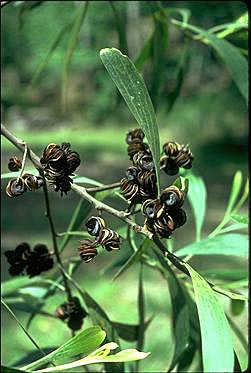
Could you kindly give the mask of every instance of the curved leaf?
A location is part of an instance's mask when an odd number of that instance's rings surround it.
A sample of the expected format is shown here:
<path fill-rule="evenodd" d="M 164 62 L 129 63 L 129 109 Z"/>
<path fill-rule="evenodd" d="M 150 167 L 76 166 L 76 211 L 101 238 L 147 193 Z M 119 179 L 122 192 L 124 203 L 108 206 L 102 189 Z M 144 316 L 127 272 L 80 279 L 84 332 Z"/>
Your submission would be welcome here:
<path fill-rule="evenodd" d="M 179 257 L 187 255 L 230 255 L 246 257 L 248 256 L 248 236 L 243 234 L 223 234 L 214 237 L 199 241 L 179 249 L 174 254 Z"/>
<path fill-rule="evenodd" d="M 160 179 L 159 175 L 160 171 L 159 161 L 160 157 L 160 146 L 158 129 L 156 117 L 152 103 L 144 81 L 142 77 L 131 60 L 117 49 L 113 48 L 105 48 L 100 51 L 100 56 L 103 63 L 127 104 L 128 107 L 143 131 L 148 141 L 152 154 L 155 166 L 157 180 L 158 190 L 160 193 Z"/>
<path fill-rule="evenodd" d="M 187 264 L 185 264 L 191 276 L 194 289 L 196 303 L 199 315 L 202 343 L 202 355 L 204 371 L 207 372 L 233 372 L 234 366 L 234 352 L 231 331 L 223 309 L 216 295 L 207 282 L 191 267 Z"/>

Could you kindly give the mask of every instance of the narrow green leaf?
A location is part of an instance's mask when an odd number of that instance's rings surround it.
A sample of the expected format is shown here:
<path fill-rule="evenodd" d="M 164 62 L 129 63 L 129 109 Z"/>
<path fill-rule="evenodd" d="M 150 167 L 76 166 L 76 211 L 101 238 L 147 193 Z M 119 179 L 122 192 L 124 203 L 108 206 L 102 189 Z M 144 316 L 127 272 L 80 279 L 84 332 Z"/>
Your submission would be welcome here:
<path fill-rule="evenodd" d="M 234 176 L 232 184 L 232 188 L 230 194 L 227 207 L 225 213 L 225 215 L 229 215 L 233 209 L 233 207 L 237 199 L 241 189 L 242 181 L 242 175 L 241 171 L 237 171 Z"/>
<path fill-rule="evenodd" d="M 139 325 L 137 324 L 128 324 L 117 322 L 112 322 L 113 325 L 117 331 L 119 337 L 127 341 L 131 341 L 130 342 L 136 341 L 139 333 Z M 153 316 L 152 315 L 144 324 L 144 328 L 145 332 L 146 330 L 152 321 L 153 320 Z"/>
<path fill-rule="evenodd" d="M 183 192 L 187 194 L 189 189 L 189 182 L 188 178 L 187 178 L 180 176 L 173 182 L 173 186 L 174 185 Z"/>
<path fill-rule="evenodd" d="M 92 208 L 91 204 L 87 201 L 81 198 L 73 213 L 71 220 L 67 229 L 67 231 L 73 231 L 77 230 L 80 225 L 90 212 Z M 71 237 L 69 234 L 65 235 L 60 244 L 59 250 L 62 252 L 68 243 Z"/>
<path fill-rule="evenodd" d="M 27 276 L 23 276 L 25 277 L 21 277 L 15 278 L 5 281 L 1 284 L 1 288 L 2 296 L 4 297 L 9 296 L 16 292 L 24 287 L 29 286 L 33 284 L 41 284 L 42 280 L 42 277 L 38 276 L 35 277 L 37 278 L 30 278 Z"/>
<path fill-rule="evenodd" d="M 185 292 L 175 274 L 170 267 L 166 259 L 156 250 L 154 251 L 164 271 L 162 273 L 167 280 L 170 294 L 172 307 L 172 324 L 173 334 L 175 342 L 175 348 L 174 353 L 172 359 L 168 368 L 168 372 L 173 370 L 176 365 L 180 360 L 187 346 L 189 338 L 189 331 L 190 327 L 189 322 L 189 308 Z"/>
<path fill-rule="evenodd" d="M 234 231 L 243 230 L 243 229 L 247 230 L 248 226 L 247 224 L 241 223 L 235 223 L 237 224 L 232 224 L 226 227 L 221 229 L 220 233 L 223 234 Z"/>
<path fill-rule="evenodd" d="M 75 176 L 74 178 L 73 176 L 74 183 L 82 183 L 89 184 L 95 186 L 103 186 L 103 184 L 102 183 L 98 181 L 87 177 L 81 176 Z"/>
<path fill-rule="evenodd" d="M 220 268 L 213 268 L 211 269 L 201 270 L 200 272 L 203 277 L 207 277 L 219 279 L 227 281 L 238 281 L 243 280 L 248 278 L 248 272 L 245 268 L 240 269 L 236 268 L 226 268 L 228 269 Z"/>
<path fill-rule="evenodd" d="M 69 23 L 61 29 L 58 35 L 52 44 L 46 55 L 41 61 L 39 65 L 37 67 L 32 77 L 31 84 L 31 85 L 35 84 L 35 83 L 41 74 L 41 73 L 45 68 L 48 64 L 54 52 L 60 43 L 64 36 L 69 30 L 72 26 L 72 23 Z"/>
<path fill-rule="evenodd" d="M 92 322 L 100 326 L 106 333 L 106 341 L 109 342 L 114 342 L 118 344 L 119 347 L 119 341 L 117 332 L 108 316 L 103 309 L 86 291 L 82 289 L 81 294 L 81 295 L 87 306 Z M 117 364 L 113 366 L 112 367 L 114 372 L 116 372 L 120 373 L 123 369 L 123 365 L 121 364 Z"/>
<path fill-rule="evenodd" d="M 144 328 L 145 320 L 145 302 L 144 298 L 143 279 L 143 265 L 141 262 L 139 276 L 138 295 L 138 308 L 139 322 L 139 326 L 137 338 L 137 349 L 142 350 L 144 345 L 144 341 L 145 327 Z"/>
<path fill-rule="evenodd" d="M 246 59 L 241 53 L 238 48 L 233 45 L 224 39 L 220 39 L 215 35 L 205 30 L 195 26 L 185 23 L 187 24 L 174 20 L 171 21 L 179 27 L 190 30 L 202 36 L 207 39 L 210 44 L 217 52 L 224 62 L 239 90 L 247 103 L 248 101 L 248 64 Z"/>
<path fill-rule="evenodd" d="M 115 48 L 105 48 L 100 51 L 100 56 L 103 63 L 127 104 L 130 110 L 137 121 L 140 127 L 144 132 L 149 144 L 153 157 L 157 178 L 158 191 L 160 192 L 160 180 L 159 176 L 160 170 L 159 164 L 160 154 L 160 146 L 158 129 L 156 117 L 151 100 L 143 79 L 130 59 Z"/>
<path fill-rule="evenodd" d="M 243 224 L 248 225 L 248 217 L 246 216 L 241 215 L 237 214 L 231 214 L 231 219 L 236 222 L 239 223 Z"/>
<path fill-rule="evenodd" d="M 208 238 L 194 243 L 177 250 L 174 254 L 179 257 L 189 255 L 230 255 L 246 257 L 248 256 L 248 236 L 243 234 L 238 234 L 230 233 L 228 234 L 224 234 L 216 236 L 212 238 Z"/>
<path fill-rule="evenodd" d="M 202 226 L 204 221 L 206 208 L 206 195 L 207 197 L 206 187 L 204 182 L 202 178 L 194 175 L 193 173 L 186 173 L 185 177 L 189 180 L 189 185 L 188 198 L 192 208 L 195 219 L 196 233 L 196 241 L 199 241 L 201 238 L 201 234 Z"/>
<path fill-rule="evenodd" d="M 26 373 L 27 371 L 22 370 L 15 368 L 5 366 L 1 365 L 1 372 L 4 373 Z"/>
<path fill-rule="evenodd" d="M 123 17 L 117 10 L 114 4 L 114 1 L 109 1 L 109 3 L 111 7 L 114 14 L 114 19 L 116 26 L 119 38 L 119 47 L 122 52 L 123 53 L 128 54 L 128 49 L 126 37 L 126 24 L 123 19 L 122 17 Z"/>
<path fill-rule="evenodd" d="M 89 2 L 88 1 L 84 2 L 86 3 L 80 4 L 79 9 L 77 13 L 77 15 L 73 24 L 72 30 L 70 35 L 66 53 L 62 77 L 62 101 L 65 106 L 66 101 L 66 97 L 67 85 L 68 81 L 69 69 L 73 54 L 76 47 L 80 30 L 83 23 L 84 22 L 88 7 Z"/>
<path fill-rule="evenodd" d="M 244 311 L 245 307 L 245 302 L 240 300 L 231 300 L 230 306 L 230 310 L 233 316 L 238 316 Z"/>
<path fill-rule="evenodd" d="M 127 270 L 135 263 L 139 261 L 141 256 L 149 247 L 152 243 L 152 241 L 147 238 L 145 239 L 144 239 L 140 246 L 129 258 L 123 266 L 121 266 L 114 276 L 112 280 L 113 281 L 117 279 L 120 276 Z"/>
<path fill-rule="evenodd" d="M 149 39 L 146 42 L 141 51 L 137 57 L 134 63 L 135 67 L 139 70 L 141 70 L 146 61 L 150 58 L 151 54 L 152 45 L 153 35 L 151 35 Z"/>
<path fill-rule="evenodd" d="M 145 358 L 150 354 L 148 353 L 140 352 L 134 349 L 123 350 L 113 355 L 109 355 L 110 351 L 115 349 L 119 346 L 117 344 L 112 342 L 113 343 L 108 343 L 101 347 L 97 350 L 92 353 L 88 356 L 84 358 L 67 364 L 61 365 L 54 367 L 35 371 L 36 373 L 51 372 L 64 370 L 77 368 L 77 367 L 91 364 L 104 363 L 118 363 L 131 361 L 140 360 Z"/>
<path fill-rule="evenodd" d="M 216 295 L 206 281 L 191 267 L 187 264 L 185 264 L 191 276 L 194 289 L 196 303 L 198 311 L 200 323 L 202 343 L 202 349 L 203 367 L 205 372 L 233 372 L 234 364 L 234 354 L 231 331 L 223 309 Z"/>
<path fill-rule="evenodd" d="M 104 341 L 106 334 L 99 326 L 94 326 L 82 331 L 78 334 L 69 340 L 57 349 L 44 357 L 33 362 L 25 366 L 23 369 L 33 370 L 43 364 L 47 363 L 51 361 L 57 362 L 58 360 L 67 359 L 76 356 L 80 354 L 85 354 L 89 353 L 99 346 Z"/>

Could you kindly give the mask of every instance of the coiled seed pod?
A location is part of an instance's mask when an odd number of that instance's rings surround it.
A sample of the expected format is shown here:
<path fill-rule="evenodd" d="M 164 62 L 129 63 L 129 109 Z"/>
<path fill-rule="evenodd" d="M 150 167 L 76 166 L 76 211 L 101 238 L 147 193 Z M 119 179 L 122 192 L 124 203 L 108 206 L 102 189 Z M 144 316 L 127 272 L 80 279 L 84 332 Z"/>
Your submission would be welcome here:
<path fill-rule="evenodd" d="M 97 240 L 97 242 L 103 246 L 107 251 L 110 251 L 119 249 L 119 245 L 120 245 L 122 241 L 121 238 L 118 233 L 108 228 L 105 228 L 101 230 Z"/>
<path fill-rule="evenodd" d="M 48 145 L 47 146 L 43 152 L 43 156 L 40 160 L 40 163 L 45 167 L 49 167 L 55 170 L 59 170 L 65 166 L 66 158 L 66 156 L 63 150 L 59 145 L 52 143 Z"/>
<path fill-rule="evenodd" d="M 172 218 L 169 214 L 165 213 L 160 215 L 161 216 L 157 218 L 147 218 L 145 221 L 145 225 L 148 230 L 153 234 L 157 234 L 164 238 L 169 238 L 175 228 L 174 223 Z"/>
<path fill-rule="evenodd" d="M 174 208 L 175 207 L 179 207 L 183 205 L 185 194 L 179 188 L 174 185 L 172 185 L 163 190 L 160 196 L 160 202 L 164 204 L 166 209 Z"/>
<path fill-rule="evenodd" d="M 67 166 L 69 174 L 73 173 L 80 164 L 80 158 L 79 154 L 75 151 L 70 150 L 70 143 L 62 143 L 61 147 L 65 153 L 66 157 Z"/>
<path fill-rule="evenodd" d="M 83 319 L 87 316 L 87 313 L 83 308 L 80 303 L 79 299 L 76 297 L 72 297 L 69 301 L 62 304 L 56 309 L 55 314 L 57 317 L 63 321 L 67 320 L 68 327 L 72 330 L 77 330 L 81 329 L 83 323 Z"/>
<path fill-rule="evenodd" d="M 22 166 L 22 162 L 15 156 L 14 156 L 10 158 L 8 164 L 8 169 L 13 172 L 18 171 L 20 170 Z"/>
<path fill-rule="evenodd" d="M 133 141 L 137 140 L 142 143 L 145 136 L 143 132 L 140 128 L 135 128 L 137 129 L 131 130 L 131 131 L 127 133 L 126 137 L 126 141 L 128 145 L 132 144 L 133 142 Z"/>
<path fill-rule="evenodd" d="M 18 275 L 23 272 L 30 258 L 31 254 L 30 246 L 26 243 L 21 243 L 14 249 L 16 250 L 9 250 L 5 251 L 4 255 L 6 256 L 7 260 L 7 261 L 10 265 L 9 272 L 9 274 L 13 276 Z"/>
<path fill-rule="evenodd" d="M 154 166 L 153 160 L 151 154 L 147 152 L 143 151 L 138 151 L 133 157 L 133 164 L 141 169 L 150 171 L 153 170 Z"/>
<path fill-rule="evenodd" d="M 16 197 L 21 195 L 27 191 L 27 188 L 22 178 L 19 178 L 19 180 L 17 179 L 13 179 L 9 181 L 6 187 L 6 194 L 10 197 Z"/>
<path fill-rule="evenodd" d="M 23 175 L 22 178 L 24 181 L 26 187 L 28 191 L 33 191 L 37 189 L 38 189 L 43 186 L 43 181 L 42 177 L 38 176 L 35 176 L 31 174 L 27 173 Z"/>
<path fill-rule="evenodd" d="M 130 158 L 130 160 L 133 160 L 134 155 L 140 151 L 147 152 L 149 152 L 149 148 L 148 144 L 147 144 L 143 142 L 137 141 L 139 140 L 134 140 L 127 148 L 127 152 Z"/>
<path fill-rule="evenodd" d="M 82 259 L 87 263 L 93 260 L 98 253 L 96 247 L 96 242 L 88 239 L 86 239 L 81 241 L 80 242 L 81 246 L 79 248 L 79 254 L 81 258 Z"/>
<path fill-rule="evenodd" d="M 147 199 L 142 205 L 141 210 L 142 214 L 146 216 L 147 218 L 151 218 L 151 219 L 155 217 L 158 213 L 158 212 L 162 207 L 160 201 L 157 199 L 153 200 L 151 199 Z"/>
<path fill-rule="evenodd" d="M 171 210 L 170 209 L 169 213 L 173 220 L 175 228 L 176 229 L 182 226 L 186 223 L 187 217 L 186 219 L 186 214 L 184 210 L 180 208 L 176 208 Z"/>
<path fill-rule="evenodd" d="M 105 223 L 103 219 L 99 217 L 93 217 L 89 218 L 85 225 L 86 225 L 88 233 L 93 236 L 98 236 L 101 229 L 105 228 Z"/>
<path fill-rule="evenodd" d="M 154 171 L 144 171 L 142 170 L 138 173 L 137 178 L 138 182 L 140 186 L 140 195 L 142 196 L 143 200 L 148 199 L 152 199 L 156 198 L 157 194 L 157 190 L 156 175 Z"/>
<path fill-rule="evenodd" d="M 137 180 L 137 176 L 139 172 L 139 169 L 137 167 L 133 166 L 132 166 L 128 168 L 125 174 L 126 179 L 129 181 Z"/>
<path fill-rule="evenodd" d="M 168 174 L 173 175 L 177 173 L 178 172 L 177 167 L 182 167 L 187 169 L 192 167 L 192 162 L 194 158 L 192 153 L 190 149 L 186 146 L 182 144 L 182 145 L 176 142 L 168 142 L 163 145 L 163 150 L 167 157 L 167 159 L 164 155 L 161 159 L 161 168 Z"/>
<path fill-rule="evenodd" d="M 120 187 L 121 193 L 125 199 L 129 201 L 134 204 L 140 202 L 141 198 L 139 194 L 139 185 L 134 182 L 135 181 L 130 181 L 126 178 L 122 178 L 120 182 Z"/>
<path fill-rule="evenodd" d="M 53 266 L 54 262 L 52 257 L 48 250 L 47 246 L 43 244 L 37 244 L 36 246 L 35 244 L 33 251 L 32 251 L 30 259 L 27 264 L 26 273 L 31 277 L 35 277 L 33 276 L 39 275 L 43 272 L 50 270 Z"/>

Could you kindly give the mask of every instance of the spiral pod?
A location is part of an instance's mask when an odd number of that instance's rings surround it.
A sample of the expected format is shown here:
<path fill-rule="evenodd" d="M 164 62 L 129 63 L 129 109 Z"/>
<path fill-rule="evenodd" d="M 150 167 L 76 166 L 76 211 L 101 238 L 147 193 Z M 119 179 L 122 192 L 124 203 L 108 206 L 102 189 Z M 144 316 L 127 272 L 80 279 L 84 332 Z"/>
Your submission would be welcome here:
<path fill-rule="evenodd" d="M 79 254 L 82 260 L 83 260 L 87 263 L 93 260 L 98 254 L 96 247 L 96 242 L 88 239 L 86 239 L 81 241 L 80 242 L 81 246 L 79 248 Z"/>
<path fill-rule="evenodd" d="M 80 158 L 79 154 L 75 151 L 70 150 L 70 143 L 62 143 L 61 147 L 63 150 L 66 156 L 66 161 L 69 174 L 73 173 L 80 164 Z"/>
<path fill-rule="evenodd" d="M 186 214 L 184 210 L 180 208 L 176 208 L 178 209 L 173 209 L 169 211 L 169 213 L 173 220 L 175 229 L 176 229 L 184 225 L 185 224 L 187 219 Z"/>
<path fill-rule="evenodd" d="M 9 181 L 6 187 L 6 193 L 9 197 L 14 198 L 12 197 L 17 197 L 21 195 L 27 191 L 27 186 L 26 186 L 24 181 L 23 178 L 18 178 L 20 179 L 13 179 Z"/>
<path fill-rule="evenodd" d="M 150 153 L 143 151 L 138 151 L 133 157 L 133 161 L 134 165 L 144 170 L 152 171 L 154 167 L 154 163 L 152 157 Z"/>
<path fill-rule="evenodd" d="M 147 229 L 148 230 L 155 235 L 159 235 L 164 238 L 169 238 L 174 230 L 175 226 L 172 218 L 169 214 L 165 213 L 164 213 L 159 216 L 160 217 L 152 218 L 148 218 L 146 219 L 144 224 Z"/>
<path fill-rule="evenodd" d="M 8 169 L 13 172 L 18 171 L 20 170 L 22 166 L 22 162 L 17 158 L 19 157 L 14 156 L 10 158 L 8 164 Z"/>
<path fill-rule="evenodd" d="M 154 171 L 145 171 L 141 170 L 138 174 L 137 176 L 137 180 L 140 187 L 140 192 L 139 192 L 143 200 L 148 199 L 152 199 L 156 198 L 157 194 L 157 188 L 156 175 Z"/>
<path fill-rule="evenodd" d="M 158 199 L 152 200 L 154 199 L 147 199 L 142 205 L 141 210 L 142 214 L 148 218 L 153 219 L 158 213 L 162 208 L 162 206 L 159 200 Z"/>
<path fill-rule="evenodd" d="M 101 229 L 105 228 L 105 220 L 100 217 L 94 217 L 94 216 L 89 218 L 85 225 L 86 225 L 87 230 L 90 235 L 94 236 L 98 236 L 100 232 Z"/>
<path fill-rule="evenodd" d="M 139 185 L 134 182 L 135 181 L 130 181 L 126 178 L 122 178 L 120 182 L 120 189 L 121 193 L 125 199 L 134 204 L 138 202 L 140 202 L 141 198 L 139 194 Z"/>
<path fill-rule="evenodd" d="M 126 143 L 129 145 L 133 143 L 133 141 L 137 141 L 142 143 L 145 136 L 143 132 L 140 128 L 136 128 L 136 129 L 129 131 L 126 136 Z"/>
<path fill-rule="evenodd" d="M 97 240 L 98 244 L 102 245 L 107 251 L 118 250 L 120 245 L 122 241 L 121 238 L 118 233 L 108 228 L 105 228 L 101 230 L 99 236 Z"/>
<path fill-rule="evenodd" d="M 192 153 L 188 146 L 183 145 L 176 142 L 168 142 L 163 145 L 163 150 L 165 154 L 165 155 L 161 157 L 160 162 L 160 166 L 167 174 L 172 175 L 177 174 L 178 172 L 179 167 L 182 167 L 188 169 L 192 167 L 192 162 L 194 158 Z"/>
<path fill-rule="evenodd" d="M 184 201 L 185 194 L 179 188 L 174 185 L 171 185 L 163 190 L 160 196 L 160 200 L 163 205 L 164 203 L 164 205 L 166 209 L 170 209 L 175 207 L 179 207 L 183 205 Z"/>
<path fill-rule="evenodd" d="M 31 174 L 27 173 L 23 175 L 22 178 L 24 181 L 26 187 L 28 191 L 33 191 L 38 189 L 42 187 L 43 185 L 43 181 L 42 177 L 38 176 L 35 176 Z"/>
<path fill-rule="evenodd" d="M 55 314 L 56 317 L 63 321 L 67 321 L 67 324 L 70 329 L 74 331 L 81 329 L 83 323 L 83 319 L 87 316 L 87 312 L 83 309 L 79 300 L 77 297 L 72 297 L 66 302 L 62 304 L 56 309 Z"/>

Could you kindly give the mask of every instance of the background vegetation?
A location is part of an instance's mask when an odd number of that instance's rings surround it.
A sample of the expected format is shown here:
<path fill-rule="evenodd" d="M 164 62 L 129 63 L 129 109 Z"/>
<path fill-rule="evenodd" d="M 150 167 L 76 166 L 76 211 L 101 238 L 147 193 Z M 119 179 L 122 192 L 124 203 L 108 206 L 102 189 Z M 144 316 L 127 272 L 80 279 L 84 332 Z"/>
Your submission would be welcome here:
<path fill-rule="evenodd" d="M 99 50 L 106 47 L 117 47 L 131 58 L 144 77 L 157 114 L 161 143 L 174 140 L 185 144 L 189 143 L 195 156 L 193 171 L 204 179 L 207 189 L 207 208 L 202 237 L 207 236 L 223 217 L 235 171 L 240 169 L 245 179 L 247 175 L 247 106 L 237 79 L 211 44 L 198 39 L 192 30 L 185 30 L 171 19 L 180 21 L 190 14 L 189 23 L 205 30 L 224 24 L 232 24 L 247 11 L 244 2 L 167 1 L 163 2 L 135 1 L 90 1 L 85 17 L 80 18 L 84 2 L 78 1 L 37 1 L 29 2 L 17 1 L 2 8 L 2 120 L 8 128 L 25 141 L 40 155 L 47 143 L 69 141 L 80 154 L 82 162 L 77 173 L 107 183 L 121 180 L 128 165 L 125 140 L 125 132 L 138 126 L 101 63 Z M 128 249 L 126 243 L 119 253 L 108 255 L 103 253 L 90 265 L 81 264 L 75 277 L 105 310 L 111 319 L 131 323 L 137 323 L 138 263 L 133 266 L 115 282 L 110 281 L 117 269 L 110 266 L 119 259 L 123 259 Z M 170 316 L 171 310 L 170 296 L 166 282 L 155 270 L 147 269 L 144 275 L 144 281 L 147 316 L 155 315 L 148 332 L 143 351 L 151 351 L 151 356 L 140 363 L 142 371 L 165 371 L 173 353 Z M 24 195 L 21 199 L 10 199 L 2 192 L 2 251 L 15 248 L 19 242 L 28 241 L 32 246 L 39 241 L 51 245 L 47 222 L 43 215 L 44 208 L 42 192 Z M 2 316 L 4 345 L 3 362 L 8 365 L 22 365 L 21 358 L 25 357 L 25 362 L 34 358 L 34 347 L 25 337 L 9 314 L 3 312 Z M 37 315 L 32 322 L 29 329 L 42 347 L 48 348 L 48 332 L 51 347 L 57 347 L 69 337 L 69 330 L 60 320 Z M 203 255 L 192 258 L 190 262 L 195 269 L 204 270 L 212 268 L 242 270 L 247 265 L 244 258 L 220 255 L 216 257 Z M 54 218 L 59 232 L 64 232 L 79 198 L 72 192 L 62 199 L 58 194 L 51 193 Z M 194 223 L 190 206 L 185 206 L 188 217 L 188 223 L 174 235 L 174 248 L 178 249 L 194 241 Z M 247 30 L 243 25 L 223 37 L 239 49 L 241 56 L 246 57 L 247 41 Z M 231 302 L 224 299 L 224 306 L 239 329 L 247 336 L 247 313 L 245 307 L 238 315 L 231 311 Z M 17 153 L 7 141 L 2 140 L 2 172 L 7 172 L 7 161 L 10 156 Z M 63 255 L 64 262 L 77 255 L 78 237 L 73 237 Z M 52 314 L 65 297 L 60 292 L 53 296 L 43 309 Z M 242 344 L 235 336 L 236 350 L 243 370 L 247 365 L 247 356 Z M 15 309 L 19 319 L 25 324 L 30 315 L 20 306 Z M 2 281 L 9 278 L 4 260 L 2 260 Z M 113 228 L 119 228 L 120 222 L 107 216 Z M 128 342 L 122 342 L 123 347 L 130 346 Z M 76 18 L 80 23 L 78 32 Z M 115 203 L 108 197 L 107 202 Z M 164 8 L 168 17 L 163 14 Z"/>

